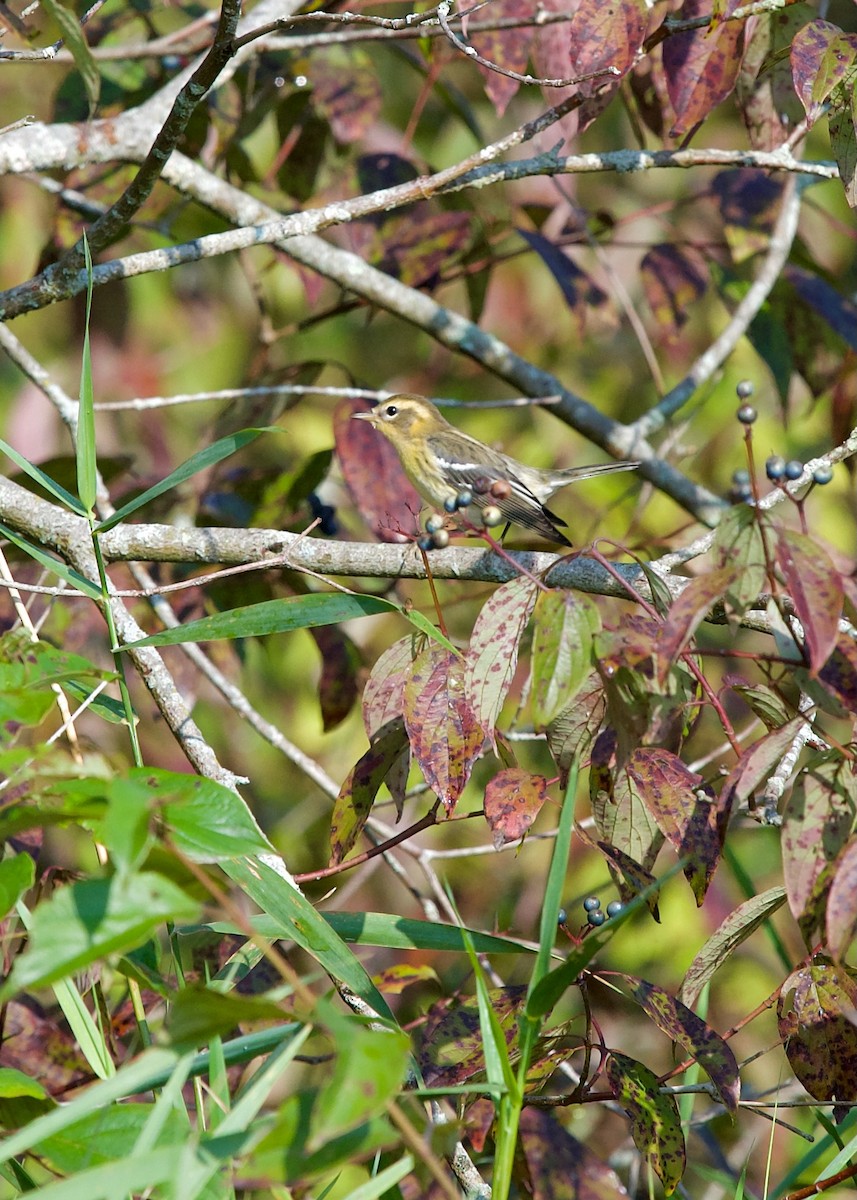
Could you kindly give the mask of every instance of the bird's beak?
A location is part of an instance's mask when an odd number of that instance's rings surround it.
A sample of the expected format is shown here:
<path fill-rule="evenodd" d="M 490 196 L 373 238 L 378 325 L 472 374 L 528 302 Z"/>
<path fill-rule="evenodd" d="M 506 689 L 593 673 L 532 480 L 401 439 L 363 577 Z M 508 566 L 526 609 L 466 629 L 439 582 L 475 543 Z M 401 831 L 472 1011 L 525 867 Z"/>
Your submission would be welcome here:
<path fill-rule="evenodd" d="M 357 419 L 366 420 L 374 424 L 377 420 L 374 410 L 370 411 L 366 411 L 356 412 L 352 414 L 352 419 Z"/>

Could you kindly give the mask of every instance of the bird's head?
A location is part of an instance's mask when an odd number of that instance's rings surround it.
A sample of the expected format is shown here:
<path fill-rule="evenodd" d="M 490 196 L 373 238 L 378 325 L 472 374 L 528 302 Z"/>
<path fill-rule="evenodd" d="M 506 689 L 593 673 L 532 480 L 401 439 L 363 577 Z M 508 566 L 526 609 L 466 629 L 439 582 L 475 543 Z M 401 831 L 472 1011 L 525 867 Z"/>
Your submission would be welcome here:
<path fill-rule="evenodd" d="M 409 439 L 426 435 L 446 423 L 434 405 L 423 397 L 415 394 L 398 394 L 376 405 L 371 411 L 354 413 L 355 418 L 368 421 L 394 443 L 400 439 Z"/>

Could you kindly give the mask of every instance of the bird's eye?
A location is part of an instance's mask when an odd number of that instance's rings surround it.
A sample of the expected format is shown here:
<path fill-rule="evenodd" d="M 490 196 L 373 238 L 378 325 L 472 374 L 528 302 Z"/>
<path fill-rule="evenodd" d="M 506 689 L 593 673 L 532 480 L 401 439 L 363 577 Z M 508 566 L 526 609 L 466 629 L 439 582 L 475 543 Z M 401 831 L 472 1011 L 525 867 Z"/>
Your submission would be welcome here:
<path fill-rule="evenodd" d="M 398 408 L 394 405 L 388 405 L 385 410 L 385 415 L 390 418 L 395 417 L 398 413 Z"/>

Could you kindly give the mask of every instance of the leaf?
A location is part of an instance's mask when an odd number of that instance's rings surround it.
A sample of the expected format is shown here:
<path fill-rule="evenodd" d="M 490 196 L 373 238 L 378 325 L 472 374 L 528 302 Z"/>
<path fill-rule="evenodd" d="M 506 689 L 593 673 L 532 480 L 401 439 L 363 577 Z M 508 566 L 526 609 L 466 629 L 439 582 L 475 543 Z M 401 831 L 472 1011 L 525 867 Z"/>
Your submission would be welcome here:
<path fill-rule="evenodd" d="M 33 885 L 35 877 L 35 864 L 29 854 L 19 853 L 6 858 L 0 862 L 0 919 L 5 918 L 25 892 Z"/>
<path fill-rule="evenodd" d="M 579 333 L 583 334 L 594 310 L 605 308 L 608 296 L 562 249 L 540 233 L 522 228 L 515 230 L 539 256 L 547 267 L 560 289 L 570 312 L 575 319 Z"/>
<path fill-rule="evenodd" d="M 644 747 L 631 753 L 626 768 L 633 790 L 639 795 L 680 858 L 688 859 L 684 872 L 692 888 L 698 905 L 702 903 L 720 856 L 720 840 L 717 821 L 717 806 L 709 792 L 703 785 L 702 777 L 688 769 L 677 756 L 662 748 Z"/>
<path fill-rule="evenodd" d="M 822 113 L 824 103 L 830 94 L 846 77 L 853 68 L 857 54 L 857 37 L 844 34 L 839 27 L 827 21 L 816 19 L 811 21 L 795 34 L 791 44 L 790 58 L 795 91 L 804 107 L 809 125 L 813 124 Z"/>
<path fill-rule="evenodd" d="M 674 1041 L 678 1042 L 706 1073 L 725 1107 L 734 1117 L 740 1095 L 740 1079 L 736 1060 L 729 1045 L 712 1029 L 677 998 L 648 982 L 625 974 L 621 975 L 633 990 L 633 998 L 661 1030 Z"/>
<path fill-rule="evenodd" d="M 815 756 L 799 774 L 784 809 L 781 841 L 784 879 L 791 913 L 798 923 L 807 946 L 812 945 L 816 931 L 823 927 L 827 895 L 833 875 L 833 864 L 851 836 L 857 820 L 857 785 L 851 764 L 844 760 L 838 751 L 828 751 Z"/>
<path fill-rule="evenodd" d="M 828 948 L 835 961 L 842 962 L 857 934 L 857 839 L 852 838 L 835 862 L 833 875 L 828 896 L 826 914 L 826 939 Z"/>
<path fill-rule="evenodd" d="M 695 956 L 684 978 L 679 994 L 679 999 L 690 1008 L 694 1007 L 705 986 L 741 944 L 749 938 L 784 902 L 786 897 L 785 888 L 773 887 L 745 901 L 731 912 Z"/>
<path fill-rule="evenodd" d="M 797 615 L 803 627 L 811 674 L 816 675 L 832 653 L 838 640 L 844 593 L 840 576 L 826 552 L 814 541 L 806 536 L 784 528 L 779 528 L 776 549 L 777 560 L 785 578 L 786 585 Z"/>
<path fill-rule="evenodd" d="M 744 121 L 753 149 L 771 151 L 787 140 L 792 128 L 803 118 L 803 112 L 794 87 L 789 53 L 795 37 L 814 14 L 808 3 L 797 3 L 779 12 L 759 13 L 757 21 L 753 23 L 738 79 L 736 89 Z"/>
<path fill-rule="evenodd" d="M 322 667 L 319 683 L 319 699 L 324 733 L 336 728 L 348 717 L 357 699 L 358 691 L 357 677 L 361 666 L 361 657 L 357 646 L 341 629 L 330 626 L 313 628 L 312 634 L 321 655 Z"/>
<path fill-rule="evenodd" d="M 76 14 L 57 0 L 45 0 L 44 9 L 60 28 L 65 46 L 70 52 L 84 85 L 89 103 L 89 117 L 93 116 L 97 107 L 100 93 L 100 75 L 97 63 L 86 41 L 80 21 Z M 87 314 L 85 345 L 88 340 L 89 319 Z M 90 279 L 87 309 L 91 300 L 91 281 Z"/>
<path fill-rule="evenodd" d="M 375 121 L 381 109 L 382 95 L 379 76 L 369 55 L 359 47 L 330 46 L 318 48 L 313 54 L 311 79 L 313 107 L 326 118 L 337 141 L 343 145 L 360 140 Z"/>
<path fill-rule="evenodd" d="M 509 18 L 525 21 L 520 28 L 474 31 L 470 35 L 470 42 L 482 57 L 497 65 L 520 74 L 526 73 L 534 31 L 530 23 L 532 9 L 529 0 L 493 0 L 491 9 L 494 19 Z M 484 80 L 485 91 L 495 108 L 498 117 L 502 117 L 508 104 L 518 91 L 521 85 L 518 81 L 478 64 Z"/>
<path fill-rule="evenodd" d="M 278 426 L 240 430 L 223 438 L 193 455 L 164 478 L 124 505 L 96 527 L 96 533 L 104 533 L 123 521 L 150 501 L 177 487 L 195 475 L 217 464 L 252 442 L 263 433 L 283 433 Z"/>
<path fill-rule="evenodd" d="M 616 1172 L 584 1144 L 568 1132 L 553 1113 L 526 1106 L 520 1116 L 520 1144 L 525 1160 L 533 1200 L 619 1200 L 629 1195 Z"/>
<path fill-rule="evenodd" d="M 448 814 L 452 812 L 469 778 L 473 765 L 483 748 L 485 737 L 465 696 L 462 661 L 459 657 L 431 643 L 415 657 L 404 691 L 404 720 L 413 753 L 428 784 L 442 802 Z"/>
<path fill-rule="evenodd" d="M 710 279 L 704 260 L 692 247 L 682 247 L 667 243 L 653 246 L 644 256 L 640 264 L 640 277 L 646 299 L 655 318 L 669 340 L 675 342 L 691 315 L 690 306 L 705 295 Z"/>
<path fill-rule="evenodd" d="M 570 62 L 570 74 L 580 76 L 610 67 L 622 77 L 629 71 L 636 59 L 649 25 L 649 13 L 645 0 L 622 0 L 606 5 L 599 0 L 581 0 L 574 8 L 568 36 L 573 50 Z"/>
<path fill-rule="evenodd" d="M 505 843 L 522 838 L 533 823 L 548 797 L 548 781 L 542 776 L 533 774 L 520 768 L 510 768 L 495 775 L 486 787 L 484 805 L 486 820 L 492 832 L 495 848 L 500 849 Z"/>
<path fill-rule="evenodd" d="M 449 648 L 449 641 L 418 612 L 409 612 L 380 597 L 338 592 L 327 592 L 266 601 L 233 609 L 195 620 L 122 646 L 122 650 L 213 640 L 265 636 L 396 611 L 422 632 L 427 632 Z"/>
<path fill-rule="evenodd" d="M 615 1099 L 624 1109 L 631 1121 L 631 1130 L 635 1145 L 645 1160 L 663 1182 L 665 1196 L 672 1195 L 681 1180 L 686 1166 L 686 1150 L 677 1103 L 674 1097 L 663 1093 L 657 1076 L 641 1063 L 614 1050 L 607 1059 L 606 1076 Z"/>
<path fill-rule="evenodd" d="M 78 406 L 76 440 L 76 471 L 78 495 L 88 516 L 92 521 L 97 497 L 98 479 L 90 339 L 90 327 L 93 287 L 92 262 L 88 241 L 84 233 L 83 243 L 87 280 L 86 302 L 79 401 Z M 95 95 L 90 94 L 90 116 L 97 99 L 98 74 L 76 18 L 53 0 L 48 0 L 48 10 L 57 20 L 64 32 L 71 36 L 78 51 L 75 59 L 81 56 L 88 70 L 84 75 L 88 91 L 94 70 L 96 85 Z"/>
<path fill-rule="evenodd" d="M 480 611 L 474 624 L 465 661 L 465 696 L 487 738 L 496 746 L 495 725 L 515 675 L 521 638 L 528 624 L 539 593 L 535 584 L 522 576 L 504 583 L 494 591 Z"/>
<path fill-rule="evenodd" d="M 718 820 L 721 830 L 725 830 L 734 807 L 749 799 L 780 760 L 806 722 L 804 717 L 796 717 L 781 727 L 762 737 L 742 753 L 722 786 L 718 802 L 719 815 Z"/>
<path fill-rule="evenodd" d="M 569 592 L 550 591 L 542 595 L 536 608 L 532 654 L 532 687 L 531 698 L 534 726 L 538 732 L 545 729 L 572 701 L 590 672 L 592 664 L 592 636 L 600 627 L 600 618 L 594 602 L 587 597 Z"/>
<path fill-rule="evenodd" d="M 852 1100 L 857 1089 L 857 1030 L 852 1019 L 857 1005 L 857 986 L 851 972 L 824 959 L 816 959 L 808 966 L 803 966 L 789 976 L 782 985 L 777 1007 L 779 1031 L 788 1060 L 799 1081 L 813 1098 L 821 1101 Z"/>
<path fill-rule="evenodd" d="M 677 118 L 669 136 L 677 137 L 690 131 L 733 91 L 742 58 L 744 34 L 743 22 L 724 22 L 716 28 L 701 28 L 674 33 L 664 41 L 662 58 L 667 90 Z M 710 8 L 704 0 L 685 0 L 678 15 L 684 20 L 709 15 Z"/>
<path fill-rule="evenodd" d="M 5 999 L 22 990 L 43 987 L 94 964 L 107 955 L 125 952 L 140 945 L 167 921 L 192 920 L 198 915 L 199 905 L 168 879 L 152 871 L 128 876 L 115 876 L 109 879 L 83 881 L 64 886 L 34 910 L 27 949 L 16 958 L 11 974 L 0 993 Z"/>
<path fill-rule="evenodd" d="M 412 635 L 399 640 L 384 651 L 374 665 L 364 688 L 362 703 L 363 721 L 370 743 L 381 729 L 392 721 L 401 719 L 404 700 L 404 687 L 409 675 L 415 652 L 415 639 Z M 386 784 L 395 802 L 398 816 L 402 813 L 411 761 L 410 746 L 407 742 L 398 760 L 392 767 L 385 778 Z"/>
<path fill-rule="evenodd" d="M 441 1000 L 430 1008 L 426 1017 L 418 1059 L 425 1086 L 445 1088 L 457 1085 L 485 1071 L 485 1055 L 478 1000 L 474 997 L 460 1002 Z M 507 1047 L 512 1047 L 516 1039 L 518 1018 L 526 991 L 522 984 L 489 990 L 488 997 Z"/>
<path fill-rule="evenodd" d="M 846 83 L 840 84 L 832 93 L 829 104 L 828 127 L 831 146 L 837 165 L 840 178 L 844 186 L 846 198 L 851 208 L 857 207 L 857 132 L 855 132 L 855 119 L 857 112 L 855 107 L 854 84 L 852 79 Z"/>
<path fill-rule="evenodd" d="M 370 411 L 371 407 L 365 401 L 347 400 L 338 405 L 334 414 L 334 433 L 336 452 L 346 485 L 365 521 L 381 541 L 407 543 L 418 528 L 418 518 L 423 502 L 405 474 L 395 450 L 386 438 L 365 421 L 352 420 L 353 413 Z"/>
<path fill-rule="evenodd" d="M 345 780 L 335 803 L 330 826 L 331 865 L 342 862 L 362 833 L 380 787 L 395 768 L 408 744 L 408 739 L 402 719 L 398 716 L 376 732 L 369 749 L 362 755 Z"/>
<path fill-rule="evenodd" d="M 735 568 L 726 567 L 705 574 L 690 580 L 672 605 L 659 633 L 657 648 L 658 662 L 658 673 L 661 684 L 665 682 L 671 668 L 690 641 L 699 625 L 734 582 L 737 572 Z"/>
<path fill-rule="evenodd" d="M 39 564 L 51 574 L 63 579 L 91 599 L 100 601 L 102 597 L 100 586 L 70 568 L 61 560 L 44 551 L 41 547 L 30 543 L 4 524 L 0 523 L 0 534 Z"/>
<path fill-rule="evenodd" d="M 608 842 L 591 838 L 582 826 L 576 826 L 575 831 L 578 837 L 587 845 L 601 853 L 607 862 L 612 877 L 618 888 L 621 899 L 625 904 L 643 892 L 647 893 L 647 905 L 655 921 L 660 922 L 658 905 L 659 891 L 656 877 L 624 852 Z"/>
<path fill-rule="evenodd" d="M 759 514 L 754 508 L 743 505 L 735 505 L 724 514 L 715 531 L 712 550 L 724 568 L 731 568 L 733 575 L 724 591 L 724 600 L 729 617 L 739 617 L 757 601 L 765 586 L 766 574 L 765 556 Z"/>
<path fill-rule="evenodd" d="M 190 984 L 180 989 L 172 999 L 166 1025 L 170 1045 L 179 1050 L 193 1049 L 210 1043 L 215 1037 L 227 1035 L 240 1026 L 259 1021 L 283 1023 L 286 1013 L 278 1003 L 260 997 L 220 991 L 198 984 Z M 302 1027 L 296 1021 L 294 1027 L 296 1031 Z"/>
<path fill-rule="evenodd" d="M 597 671 L 592 670 L 583 682 L 574 700 L 549 723 L 545 730 L 548 748 L 560 774 L 560 783 L 563 788 L 567 781 L 568 770 L 575 758 L 584 760 L 597 736 L 605 715 L 606 705 L 602 680 Z"/>

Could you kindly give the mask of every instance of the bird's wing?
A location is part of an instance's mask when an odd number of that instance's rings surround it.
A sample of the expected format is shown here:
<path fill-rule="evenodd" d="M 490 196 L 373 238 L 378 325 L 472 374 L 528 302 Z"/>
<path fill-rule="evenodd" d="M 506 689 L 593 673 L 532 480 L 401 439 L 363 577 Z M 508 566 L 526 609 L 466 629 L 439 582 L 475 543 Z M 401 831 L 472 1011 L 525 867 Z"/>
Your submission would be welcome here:
<path fill-rule="evenodd" d="M 473 492 L 475 506 L 483 508 L 490 505 L 498 508 L 505 520 L 532 530 L 549 540 L 572 545 L 559 529 L 567 523 L 546 508 L 533 493 L 514 473 L 514 464 L 502 454 L 476 443 L 472 462 L 467 460 L 465 439 L 461 438 L 452 454 L 446 438 L 428 438 L 430 447 L 449 483 L 461 490 L 466 489 Z M 499 481 L 508 484 L 510 490 L 504 495 L 496 496 L 491 493 L 491 486 Z"/>

